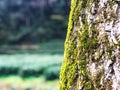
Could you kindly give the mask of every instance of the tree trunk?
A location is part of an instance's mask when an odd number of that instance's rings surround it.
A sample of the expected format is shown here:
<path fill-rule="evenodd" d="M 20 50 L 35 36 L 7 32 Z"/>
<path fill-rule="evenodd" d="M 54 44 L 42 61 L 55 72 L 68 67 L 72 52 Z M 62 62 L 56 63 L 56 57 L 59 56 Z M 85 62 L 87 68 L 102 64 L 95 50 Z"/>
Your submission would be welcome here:
<path fill-rule="evenodd" d="M 120 0 L 72 0 L 71 3 L 71 10 L 69 19 L 68 30 L 65 45 L 64 59 L 61 70 L 60 75 L 60 81 L 59 90 L 120 90 Z"/>

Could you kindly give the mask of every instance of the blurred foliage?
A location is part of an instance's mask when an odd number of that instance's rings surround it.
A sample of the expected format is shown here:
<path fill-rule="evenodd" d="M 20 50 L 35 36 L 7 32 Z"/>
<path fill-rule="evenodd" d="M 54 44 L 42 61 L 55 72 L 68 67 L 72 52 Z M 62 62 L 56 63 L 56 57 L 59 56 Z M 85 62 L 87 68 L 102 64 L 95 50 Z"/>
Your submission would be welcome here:
<path fill-rule="evenodd" d="M 27 78 L 24 79 L 18 76 L 14 75 L 6 77 L 0 77 L 0 90 L 5 90 L 3 89 L 10 90 L 24 90 L 28 89 L 33 90 L 57 90 L 58 89 L 58 85 L 59 83 L 58 79 L 54 80 L 48 80 L 50 81 L 46 80 L 45 80 L 44 76 L 37 77 L 33 77 Z"/>
<path fill-rule="evenodd" d="M 59 39 L 63 39 L 65 38 L 67 23 L 68 19 L 69 5 L 69 0 L 30 0 L 0 0 L 0 44 L 20 44 L 29 43 L 36 44 L 36 43 L 48 40 L 55 38 Z"/>
<path fill-rule="evenodd" d="M 43 75 L 45 76 L 46 80 L 50 80 L 57 79 L 59 76 L 59 74 L 61 63 L 63 56 L 64 55 L 48 55 L 30 54 L 32 55 L 28 54 L 17 54 L 15 55 L 0 55 L 0 76 L 16 75 L 18 75 L 24 78 L 27 78 L 33 76 L 33 77 Z M 4 59 L 4 63 L 3 61 Z"/>
<path fill-rule="evenodd" d="M 60 69 L 61 66 L 52 66 L 50 67 L 46 69 L 45 68 L 44 75 L 46 78 L 46 80 L 50 80 L 59 79 L 59 75 Z"/>
<path fill-rule="evenodd" d="M 25 53 L 29 53 L 33 54 L 38 53 L 36 54 L 40 53 L 38 54 L 44 54 L 42 53 L 47 54 L 63 54 L 64 48 L 64 40 L 57 40 L 53 39 L 55 40 L 50 40 L 46 42 L 42 42 L 37 44 L 38 45 L 30 45 L 32 44 L 26 45 L 2 45 L 0 48 L 0 54 L 10 54 L 23 53 L 21 54 Z"/>

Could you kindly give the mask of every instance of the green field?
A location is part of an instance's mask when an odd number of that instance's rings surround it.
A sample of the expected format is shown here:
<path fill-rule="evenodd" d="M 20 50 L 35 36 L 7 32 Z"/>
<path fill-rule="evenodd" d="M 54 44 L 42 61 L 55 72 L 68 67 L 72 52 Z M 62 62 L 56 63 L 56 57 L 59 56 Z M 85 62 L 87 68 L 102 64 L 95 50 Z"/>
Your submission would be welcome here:
<path fill-rule="evenodd" d="M 58 86 L 59 76 L 60 69 L 61 67 L 61 63 L 63 59 L 63 40 L 51 40 L 53 41 L 44 42 L 37 45 L 28 45 L 10 46 L 1 46 L 0 51 L 1 55 L 0 53 L 0 90 L 57 90 Z"/>
<path fill-rule="evenodd" d="M 59 76 L 60 66 L 61 68 L 61 63 L 63 59 L 63 55 L 61 54 L 14 54 L 12 55 L 0 55 L 0 87 L 1 89 L 0 90 L 4 90 L 2 88 L 10 88 L 10 90 L 57 90 Z M 20 88 L 22 89 L 17 89 Z"/>
<path fill-rule="evenodd" d="M 16 76 L 10 76 L 6 77 L 1 77 L 0 80 L 0 90 L 57 90 L 58 86 L 58 78 L 57 80 L 47 81 L 44 79 L 44 76 L 36 77 L 38 78 L 33 77 L 25 79 L 20 78 L 22 77 Z"/>
<path fill-rule="evenodd" d="M 28 44 L 14 45 L 0 45 L 0 54 L 10 54 L 23 53 L 21 54 L 26 53 L 27 53 L 36 54 L 34 53 L 39 54 L 37 53 L 42 54 L 44 54 L 42 53 L 47 54 L 57 54 L 55 53 L 59 54 L 63 54 L 64 48 L 64 40 L 49 40 L 51 41 L 44 42 L 37 44 L 33 45 L 35 44 Z"/>

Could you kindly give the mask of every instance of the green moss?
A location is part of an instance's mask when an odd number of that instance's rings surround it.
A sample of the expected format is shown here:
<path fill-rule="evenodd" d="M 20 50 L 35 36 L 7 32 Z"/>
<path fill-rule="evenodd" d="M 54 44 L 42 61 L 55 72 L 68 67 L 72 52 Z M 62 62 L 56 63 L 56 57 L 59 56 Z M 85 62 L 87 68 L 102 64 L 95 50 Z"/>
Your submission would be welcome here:
<path fill-rule="evenodd" d="M 101 69 L 96 76 L 92 78 L 92 82 L 93 80 L 95 90 L 103 90 L 100 88 L 102 88 L 100 83 L 102 75 L 103 75 L 104 71 L 104 69 Z"/>
<path fill-rule="evenodd" d="M 69 38 L 72 31 L 73 25 L 74 20 L 73 19 L 76 6 L 77 2 L 77 0 L 72 0 L 71 3 L 71 11 L 69 17 L 68 29 L 67 34 L 66 41 L 68 41 L 68 37 Z"/>
<path fill-rule="evenodd" d="M 98 37 L 98 32 L 95 26 L 96 25 L 101 22 L 102 23 L 103 21 L 101 16 L 97 22 L 92 22 L 91 24 L 93 25 L 88 25 L 87 19 L 87 15 L 86 10 L 89 11 L 90 7 L 90 3 L 95 3 L 95 5 L 97 5 L 99 0 L 72 0 L 71 3 L 71 10 L 69 18 L 68 30 L 65 45 L 64 60 L 62 66 L 60 74 L 60 83 L 59 90 L 79 90 L 78 86 L 79 87 L 80 86 L 85 90 L 102 90 L 101 88 L 100 81 L 104 71 L 104 69 L 101 69 L 95 77 L 91 77 L 90 79 L 90 73 L 87 68 L 87 65 L 90 60 L 92 60 L 92 62 L 96 62 L 98 65 L 97 61 L 101 59 L 101 56 L 104 54 L 106 56 L 106 60 L 114 60 L 114 58 L 110 56 L 112 56 L 112 52 L 114 48 L 112 48 L 112 46 L 108 44 L 109 42 L 107 38 L 109 37 L 107 35 L 103 36 L 99 39 L 99 42 L 103 45 L 104 45 L 102 49 L 103 51 L 99 52 L 101 51 L 98 50 L 102 48 L 98 46 L 98 40 L 97 35 Z M 115 3 L 115 2 L 108 1 L 111 9 Z M 83 18 L 82 19 L 83 26 L 80 27 L 79 17 Z M 104 12 L 104 17 L 108 18 L 107 17 L 109 16 L 105 16 L 110 12 Z M 113 18 L 116 18 L 116 15 L 114 14 L 110 16 Z M 98 53 L 96 57 L 94 54 L 95 54 L 96 51 Z M 111 82 L 106 84 L 108 84 L 109 87 L 111 84 Z M 119 41 L 119 45 L 120 47 L 120 43 Z M 108 48 L 106 51 L 106 47 Z M 78 78 L 79 77 L 81 78 Z"/>
<path fill-rule="evenodd" d="M 93 90 L 93 86 L 94 87 L 91 80 L 89 78 L 89 73 L 90 75 L 89 71 L 88 71 L 86 66 L 88 62 L 87 60 L 88 56 L 84 54 L 89 53 L 89 57 L 94 51 L 94 49 L 96 49 L 98 42 L 97 44 L 98 41 L 96 37 L 97 37 L 98 33 L 98 31 L 93 27 L 92 27 L 89 29 L 89 25 L 87 23 L 83 25 L 82 29 L 82 33 L 77 36 L 79 36 L 79 40 L 80 42 L 79 47 L 80 53 L 78 59 L 80 57 L 79 63 L 80 69 L 79 74 L 82 78 L 83 76 L 83 80 L 80 80 L 81 84 L 83 85 L 85 90 Z M 92 36 L 90 38 L 89 35 L 89 30 L 92 32 Z"/>
<path fill-rule="evenodd" d="M 118 41 L 118 46 L 120 46 L 120 41 Z"/>
<path fill-rule="evenodd" d="M 86 66 L 88 62 L 87 60 L 87 56 L 85 54 L 89 52 L 92 52 L 91 48 L 95 48 L 97 44 L 97 38 L 96 40 L 97 33 L 96 29 L 93 27 L 89 29 L 89 27 L 89 25 L 87 23 L 85 7 L 88 6 L 90 6 L 88 0 L 72 0 L 71 3 L 71 10 L 69 18 L 68 30 L 65 44 L 64 59 L 61 70 L 60 75 L 60 81 L 59 90 L 74 90 L 70 87 L 74 87 L 75 86 L 75 82 L 77 82 L 81 85 L 83 85 L 85 90 L 93 90 L 93 85 L 91 80 L 90 82 L 89 75 L 89 71 L 87 70 L 87 66 Z M 81 33 L 73 31 L 74 29 L 74 27 L 78 26 L 79 28 L 79 16 L 83 17 L 82 18 L 83 27 L 79 30 Z M 70 39 L 72 38 L 74 33 L 78 34 L 77 35 L 75 38 L 77 38 L 77 39 L 73 39 L 75 40 L 73 41 Z M 89 37 L 89 30 L 92 32 L 92 37 Z M 78 79 L 78 76 L 82 77 L 84 79 Z M 77 41 L 77 44 L 76 41 L 78 38 L 79 41 L 79 46 Z M 76 90 L 78 90 L 78 87 L 73 88 Z"/>
<path fill-rule="evenodd" d="M 76 48 L 75 50 L 76 47 L 74 43 L 75 42 L 69 42 L 69 44 L 66 43 L 66 49 L 65 50 L 67 51 L 64 51 L 68 53 L 65 53 L 65 56 L 64 61 L 62 65 L 62 69 L 60 73 L 61 80 L 59 81 L 61 81 L 60 84 L 59 90 L 70 90 L 71 84 L 72 86 L 74 79 L 75 81 L 76 75 L 75 74 L 77 71 L 77 64 L 75 60 L 76 60 L 74 56 L 76 56 Z M 70 48 L 67 48 L 68 47 Z"/>
<path fill-rule="evenodd" d="M 78 24 L 80 24 L 75 22 L 78 22 L 79 18 L 78 20 L 79 16 L 79 12 L 81 7 L 81 0 L 72 0 L 71 3 L 71 10 L 69 18 L 68 30 L 65 44 L 64 61 L 62 65 L 62 69 L 60 73 L 60 76 L 62 80 L 59 81 L 61 81 L 60 84 L 59 90 L 70 90 L 70 88 L 73 83 L 73 82 L 76 78 L 75 72 L 76 74 L 77 72 L 77 62 L 75 61 L 76 59 L 75 55 L 76 56 L 77 56 L 77 52 L 76 48 L 75 50 L 76 46 L 73 42 L 69 40 L 70 36 L 71 36 L 74 25 Z"/>
<path fill-rule="evenodd" d="M 113 9 L 113 6 L 116 4 L 115 1 L 108 1 L 108 3 L 111 9 Z"/>

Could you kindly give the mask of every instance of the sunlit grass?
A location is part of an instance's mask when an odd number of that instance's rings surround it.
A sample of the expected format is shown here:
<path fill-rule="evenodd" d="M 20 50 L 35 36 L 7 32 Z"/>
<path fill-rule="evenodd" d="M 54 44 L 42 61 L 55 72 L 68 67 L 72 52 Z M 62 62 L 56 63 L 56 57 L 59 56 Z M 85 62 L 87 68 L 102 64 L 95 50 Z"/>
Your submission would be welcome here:
<path fill-rule="evenodd" d="M 47 81 L 45 78 L 44 74 L 43 74 L 36 77 L 32 76 L 24 78 L 21 77 L 17 75 L 0 76 L 0 90 L 4 90 L 4 88 L 8 88 L 6 90 L 34 90 L 57 90 L 58 86 L 58 79 L 50 81 L 51 80 Z M 38 65 L 39 67 L 43 65 L 44 67 L 44 64 L 46 68 L 48 68 L 52 66 L 61 64 L 61 63 L 63 59 L 63 55 L 61 54 L 53 54 L 55 55 L 47 54 L 16 54 L 12 55 L 0 55 L 0 63 L 1 63 L 0 65 L 12 66 L 16 65 L 20 67 L 20 68 L 27 67 L 36 68 Z M 1 71 L 0 73 L 2 73 Z"/>
<path fill-rule="evenodd" d="M 57 68 L 59 68 L 63 59 L 63 41 L 59 41 L 55 40 L 54 41 L 46 42 L 39 45 L 35 48 L 33 47 L 35 46 L 24 46 L 23 50 L 25 50 L 25 52 L 23 53 L 11 54 L 0 54 L 0 68 L 6 67 L 5 68 L 9 69 L 8 70 L 12 67 L 12 68 L 17 67 L 20 72 L 22 71 L 25 75 L 26 73 L 23 72 L 24 69 L 31 70 L 41 69 L 47 70 L 48 73 L 52 71 L 55 71 L 56 73 Z M 46 76 L 48 76 L 48 74 L 44 73 L 44 72 L 38 76 L 37 77 L 33 76 L 35 75 L 33 72 L 33 75 L 28 77 L 28 76 L 24 78 L 23 76 L 22 78 L 21 73 L 19 76 L 19 73 L 15 75 L 1 75 L 4 72 L 0 72 L 0 86 L 0 90 L 57 90 L 58 86 L 58 79 L 54 80 L 46 80 Z M 34 54 L 34 49 L 38 50 L 37 51 L 36 50 Z M 57 73 L 59 74 L 58 71 Z M 8 52 L 9 53 L 9 49 Z M 10 52 L 12 52 L 11 50 Z M 20 52 L 22 52 L 21 50 Z M 26 51 L 27 50 L 29 51 Z"/>
<path fill-rule="evenodd" d="M 58 80 L 48 81 L 47 82 L 44 78 L 44 76 L 41 76 L 37 78 L 33 77 L 32 77 L 25 79 L 20 78 L 22 77 L 16 76 L 9 76 L 7 77 L 1 77 L 0 79 L 0 90 L 3 90 L 1 88 L 5 88 L 6 86 L 7 89 L 11 89 L 14 88 L 16 90 L 22 89 L 23 90 L 27 90 L 27 88 L 30 88 L 30 90 L 57 90 L 58 84 Z"/>

